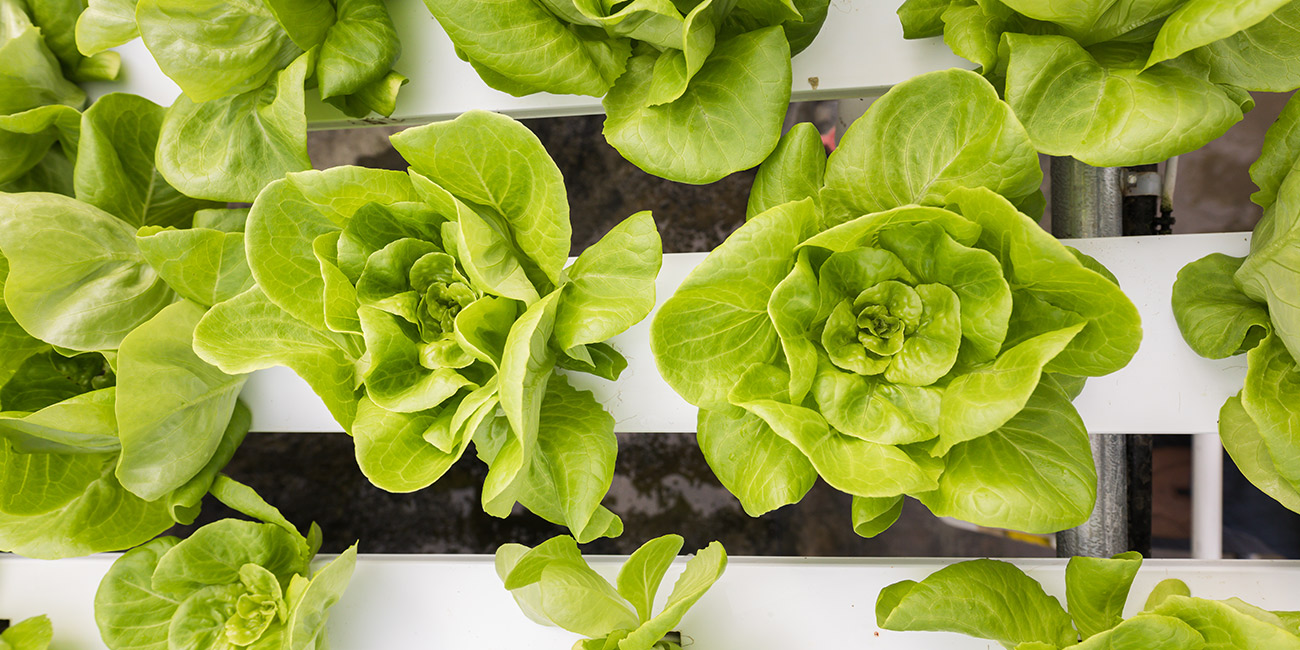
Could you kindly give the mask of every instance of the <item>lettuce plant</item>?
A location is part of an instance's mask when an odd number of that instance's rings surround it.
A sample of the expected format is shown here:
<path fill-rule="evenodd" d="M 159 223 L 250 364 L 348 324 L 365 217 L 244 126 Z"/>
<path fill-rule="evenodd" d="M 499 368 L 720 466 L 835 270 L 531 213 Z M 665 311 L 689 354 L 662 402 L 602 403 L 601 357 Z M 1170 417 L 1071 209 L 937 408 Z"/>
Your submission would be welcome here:
<path fill-rule="evenodd" d="M 616 2 L 609 0 L 426 0 L 426 5 L 450 36 L 459 56 L 471 63 L 487 85 L 515 96 L 544 92 L 602 97 L 607 118 L 603 129 L 608 142 L 629 161 L 651 174 L 684 183 L 709 183 L 762 162 L 777 144 L 791 95 L 791 57 L 812 42 L 827 14 L 829 0 L 639 0 Z"/>
<path fill-rule="evenodd" d="M 52 640 L 53 634 L 52 626 L 49 618 L 43 615 L 27 619 L 0 632 L 0 650 L 47 650 Z"/>
<path fill-rule="evenodd" d="M 652 326 L 651 343 L 661 374 L 678 393 L 700 409 L 697 440 L 718 478 L 754 516 L 801 499 L 819 475 L 832 486 L 853 496 L 854 530 L 870 537 L 890 527 L 900 513 L 903 495 L 913 495 L 938 515 L 1044 534 L 1077 525 L 1087 518 L 1094 503 L 1096 475 L 1084 426 L 1069 400 L 1083 377 L 1104 375 L 1123 367 L 1136 351 L 1141 335 L 1138 312 L 1098 263 L 1060 244 L 1016 207 L 1039 208 L 1040 166 L 1025 131 L 988 83 L 972 72 L 952 70 L 924 75 L 894 87 L 851 127 L 828 160 L 812 126 L 792 130 L 760 171 L 750 198 L 750 219 L 696 267 L 660 310 Z"/>
<path fill-rule="evenodd" d="M 517 544 L 502 545 L 496 553 L 496 571 L 525 614 L 539 624 L 556 626 L 589 637 L 574 644 L 574 650 L 681 650 L 680 635 L 673 632 L 684 615 L 721 576 L 726 567 L 727 555 L 721 543 L 714 541 L 688 561 L 662 611 L 653 615 L 653 605 L 662 580 L 684 542 L 679 535 L 667 535 L 648 541 L 634 552 L 620 570 L 614 586 L 592 569 L 583 558 L 573 538 L 566 536 L 553 538 L 533 549 Z"/>
<path fill-rule="evenodd" d="M 477 455 L 490 466 L 482 494 L 485 511 L 504 518 L 517 502 L 550 521 L 566 525 L 582 540 L 621 533 L 622 521 L 598 504 L 611 484 L 616 448 L 612 419 L 589 392 L 575 390 L 557 368 L 615 379 L 627 363 L 605 340 L 643 319 L 654 304 L 654 283 L 662 258 L 660 239 L 649 213 L 634 214 L 565 268 L 571 237 L 563 178 L 538 141 L 525 127 L 503 116 L 475 110 L 452 121 L 410 129 L 391 138 L 412 166 L 408 174 L 351 167 L 293 174 L 266 187 L 252 207 L 246 232 L 249 261 L 257 286 L 215 307 L 196 328 L 195 347 L 201 357 L 234 374 L 279 364 L 290 367 L 313 387 L 339 423 L 355 437 L 358 465 L 376 486 L 395 492 L 415 491 L 433 483 L 474 443 Z"/>
<path fill-rule="evenodd" d="M 259 650 L 327 649 L 325 626 L 329 608 L 341 598 L 356 565 L 356 545 L 313 573 L 310 565 L 321 543 L 321 533 L 314 523 L 306 537 L 251 489 L 222 475 L 212 484 L 212 494 L 231 507 L 260 521 L 225 519 L 203 526 L 183 541 L 171 536 L 158 538 L 119 557 L 104 577 L 95 596 L 95 618 L 103 641 L 110 650 L 161 647 L 177 649 L 248 648 Z"/>
<path fill-rule="evenodd" d="M 1238 122 L 1254 103 L 1246 91 L 1288 91 L 1300 86 L 1300 2 L 1285 0 L 1222 2 L 1199 0 L 1056 2 L 1048 0 L 905 0 L 898 12 L 908 39 L 940 35 L 955 53 L 974 62 L 1000 89 L 1041 153 L 1072 157 L 1095 166 L 1122 166 L 1152 163 L 1199 148 Z"/>
<path fill-rule="evenodd" d="M 1213 360 L 1246 353 L 1247 373 L 1243 390 L 1226 402 L 1220 411 L 1219 430 L 1224 446 L 1248 480 L 1287 508 L 1300 513 L 1300 440 L 1296 423 L 1300 421 L 1300 298 L 1297 294 L 1300 281 L 1300 173 L 1300 102 L 1290 101 L 1267 135 L 1261 157 L 1251 168 L 1251 176 L 1260 189 L 1251 197 L 1265 212 L 1254 231 L 1250 253 L 1244 259 L 1215 253 L 1182 268 L 1171 294 L 1174 314 L 1185 341 L 1199 354 Z"/>
<path fill-rule="evenodd" d="M 242 212 L 223 210 L 181 194 L 157 177 L 152 158 L 163 118 L 162 108 L 134 95 L 110 94 L 100 99 L 72 125 L 79 143 L 71 185 L 77 198 L 51 193 L 0 193 L 0 285 L 0 485 L 0 549 L 46 559 L 133 547 L 176 523 L 193 521 L 202 495 L 247 432 L 251 416 L 236 400 L 245 378 L 226 374 L 196 357 L 191 345 L 193 330 L 209 304 L 239 292 L 253 281 L 243 260 Z"/>
<path fill-rule="evenodd" d="M 1012 564 L 994 560 L 977 560 L 958 563 L 938 571 L 920 582 L 904 581 L 885 587 L 878 596 L 876 607 L 877 624 L 884 629 L 902 631 L 947 631 L 983 638 L 1017 650 L 1056 650 L 1068 647 L 1084 650 L 1139 648 L 1146 650 L 1257 649 L 1300 650 L 1300 612 L 1269 612 L 1236 598 L 1220 601 L 1192 597 L 1186 584 L 1174 578 L 1160 582 L 1152 591 L 1141 612 L 1127 619 L 1123 615 L 1131 587 L 1143 559 L 1133 551 L 1110 559 L 1075 557 L 1068 562 L 1065 579 L 1068 612 L 1034 580 Z"/>
<path fill-rule="evenodd" d="M 316 87 L 322 98 L 350 116 L 361 117 L 373 112 L 391 116 L 399 89 L 407 79 L 391 69 L 400 54 L 400 44 L 383 0 L 257 0 L 235 3 L 212 0 L 92 0 L 76 26 L 76 44 L 82 53 L 97 53 L 140 36 L 162 71 L 180 86 L 183 93 L 167 111 L 157 156 L 158 170 L 169 183 L 189 196 L 222 201 L 251 202 L 263 186 L 287 173 L 311 168 L 306 146 L 305 88 Z"/>
<path fill-rule="evenodd" d="M 1 0 L 0 5 L 0 61 L 5 61 L 0 73 L 0 191 L 55 191 L 71 195 L 72 160 L 75 155 L 78 112 L 86 103 L 86 95 L 74 82 L 109 80 L 117 76 L 119 61 L 118 53 L 108 52 L 85 58 L 76 48 L 73 38 L 73 25 L 85 5 L 79 0 Z"/>

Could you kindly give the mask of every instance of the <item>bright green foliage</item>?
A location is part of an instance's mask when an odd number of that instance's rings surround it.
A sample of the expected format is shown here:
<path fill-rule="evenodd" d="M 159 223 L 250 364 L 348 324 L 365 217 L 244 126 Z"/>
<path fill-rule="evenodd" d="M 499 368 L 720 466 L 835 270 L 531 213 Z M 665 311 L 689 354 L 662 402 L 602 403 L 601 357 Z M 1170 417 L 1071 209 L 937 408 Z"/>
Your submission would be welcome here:
<path fill-rule="evenodd" d="M 212 485 L 212 494 L 229 506 L 260 522 L 225 519 L 204 526 L 184 540 L 162 536 L 121 556 L 101 581 L 95 600 L 95 618 L 102 638 L 110 650 L 149 648 L 224 648 L 245 647 L 269 650 L 310 650 L 328 648 L 324 630 L 328 609 L 340 599 L 355 568 L 356 545 L 313 573 L 310 566 L 322 540 L 315 523 L 306 537 L 250 489 L 222 475 Z"/>
<path fill-rule="evenodd" d="M 1184 338 L 1195 352 L 1212 359 L 1246 353 L 1247 377 L 1242 392 L 1227 401 L 1220 412 L 1219 431 L 1225 447 L 1248 480 L 1288 508 L 1300 513 L 1300 370 L 1296 369 L 1300 351 L 1300 280 L 1296 271 L 1300 253 L 1300 174 L 1294 171 L 1300 163 L 1300 102 L 1289 102 L 1278 121 L 1270 128 L 1259 160 L 1251 168 L 1251 175 L 1261 190 L 1251 197 L 1264 209 L 1264 217 L 1255 229 L 1250 254 L 1242 259 L 1214 253 L 1181 269 L 1171 297 L 1175 316 Z"/>
<path fill-rule="evenodd" d="M 897 10 L 907 39 L 941 35 L 954 52 L 978 65 L 982 74 L 997 86 L 1028 132 L 1036 150 L 1050 155 L 1069 156 L 1094 166 L 1125 166 L 1152 163 L 1199 148 L 1224 132 L 1254 106 L 1246 91 L 1287 91 L 1300 87 L 1300 3 L 1287 0 L 1175 0 L 1058 2 L 1054 0 L 908 0 Z"/>
<path fill-rule="evenodd" d="M 185 195 L 211 200 L 251 202 L 263 186 L 291 172 L 311 169 L 306 148 L 305 94 L 310 88 L 350 117 L 363 117 L 373 112 L 392 115 L 398 90 L 407 80 L 391 69 L 401 52 L 395 29 L 382 0 L 255 0 L 235 3 L 212 0 L 94 0 L 76 22 L 76 50 L 98 56 L 105 50 L 140 36 L 161 69 L 182 88 L 183 96 L 167 109 L 157 154 L 158 172 Z"/>
<path fill-rule="evenodd" d="M 759 172 L 749 207 L 757 213 L 692 271 L 655 317 L 650 339 L 661 375 L 700 410 L 699 440 L 707 462 L 752 516 L 800 500 L 817 476 L 853 497 L 853 528 L 867 536 L 880 533 L 896 520 L 904 493 L 915 496 L 937 513 L 987 525 L 1042 532 L 1062 530 L 1086 519 L 1093 505 L 1096 477 L 1085 430 L 1058 377 L 1102 376 L 1126 365 L 1140 341 L 1139 314 L 1111 279 L 1086 264 L 1013 206 L 1036 193 L 1042 176 L 1026 133 L 989 84 L 971 72 L 947 71 L 922 76 L 895 87 L 846 132 L 840 146 L 827 161 L 810 130 L 794 128 Z"/>
<path fill-rule="evenodd" d="M 646 171 L 674 181 L 703 184 L 761 163 L 776 147 L 791 91 L 790 57 L 811 43 L 826 17 L 830 0 L 705 0 L 701 1 L 637 0 L 616 3 L 591 0 L 426 0 L 427 7 L 453 40 L 458 55 L 472 64 L 487 85 L 518 97 L 537 92 L 604 96 L 606 138 L 624 157 Z"/>
<path fill-rule="evenodd" d="M 533 549 L 517 544 L 505 544 L 496 552 L 496 568 L 498 574 L 525 614 L 538 623 L 557 626 L 590 638 L 576 642 L 574 648 L 605 650 L 681 650 L 680 637 L 675 630 L 685 614 L 721 576 L 726 567 L 727 555 L 721 544 L 714 541 L 688 561 L 661 613 L 652 614 L 655 597 L 668 570 L 684 543 L 682 537 L 670 534 L 651 540 L 635 551 L 621 568 L 613 585 L 591 568 L 582 557 L 573 537 L 555 537 Z"/>
<path fill-rule="evenodd" d="M 115 52 L 103 52 L 87 58 L 75 47 L 73 29 L 84 4 L 78 1 L 66 2 L 3 0 L 0 4 L 0 85 L 0 192 L 43 191 L 71 194 L 72 161 L 76 158 L 79 126 L 78 110 L 86 103 L 86 93 L 73 82 L 112 80 L 117 77 L 120 56 Z"/>
<path fill-rule="evenodd" d="M 46 192 L 0 193 L 0 251 L 4 254 L 0 319 L 0 482 L 7 486 L 0 501 L 0 549 L 34 557 L 53 558 L 129 548 L 149 540 L 176 522 L 193 522 L 203 494 L 247 433 L 251 414 L 236 401 L 245 378 L 223 372 L 194 355 L 193 333 L 208 304 L 245 290 L 251 281 L 242 246 L 242 211 L 207 210 L 213 204 L 184 196 L 159 176 L 152 156 L 164 120 L 164 109 L 138 97 L 110 93 L 83 114 L 67 109 L 74 121 L 58 128 L 73 135 L 63 142 L 77 163 L 68 169 L 70 196 Z"/>
<path fill-rule="evenodd" d="M 1294 650 L 1300 647 L 1296 626 L 1287 624 L 1288 612 L 1269 612 L 1235 598 L 1219 601 L 1191 597 L 1186 585 L 1175 578 L 1160 583 L 1151 593 L 1144 610 L 1126 620 L 1122 614 L 1142 558 L 1138 553 L 1124 553 L 1111 559 L 1072 557 L 1065 574 L 1069 613 L 1036 582 L 1012 564 L 994 560 L 975 560 L 950 565 L 918 583 L 909 580 L 885 587 L 878 597 L 876 609 L 877 624 L 884 629 L 903 631 L 950 631 L 995 641 L 1007 649 L 1048 650 L 1070 647 L 1082 650 L 1246 650 L 1251 649 Z"/>
<path fill-rule="evenodd" d="M 20 622 L 9 627 L 0 634 L 0 650 L 47 650 L 53 638 L 53 627 L 47 616 L 37 616 Z"/>
<path fill-rule="evenodd" d="M 662 258 L 660 239 L 649 212 L 631 216 L 566 267 L 571 235 L 563 177 L 533 134 L 508 118 L 476 110 L 452 121 L 411 129 L 393 136 L 395 147 L 411 162 L 410 174 L 350 167 L 291 175 L 268 186 L 251 208 L 245 236 L 254 287 L 215 305 L 197 326 L 194 346 L 200 357 L 232 374 L 275 365 L 288 365 L 311 385 L 355 441 L 358 465 L 376 486 L 395 492 L 415 491 L 433 483 L 471 447 L 490 469 L 482 492 L 486 512 L 504 518 L 517 502 L 547 520 L 565 525 L 582 541 L 621 534 L 622 522 L 599 504 L 612 482 L 616 446 L 612 419 L 590 393 L 574 389 L 559 368 L 615 379 L 627 363 L 606 341 L 642 319 L 654 305 L 654 283 Z"/>

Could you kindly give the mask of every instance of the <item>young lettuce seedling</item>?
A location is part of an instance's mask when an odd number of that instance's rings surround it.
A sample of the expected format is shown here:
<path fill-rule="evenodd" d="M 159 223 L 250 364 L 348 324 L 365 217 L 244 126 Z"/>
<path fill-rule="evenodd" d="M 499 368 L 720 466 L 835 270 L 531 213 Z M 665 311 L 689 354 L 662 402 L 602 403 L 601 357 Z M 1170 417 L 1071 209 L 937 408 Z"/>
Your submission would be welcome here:
<path fill-rule="evenodd" d="M 727 555 L 722 545 L 715 541 L 690 559 L 661 612 L 652 616 L 653 602 L 666 572 L 684 543 L 679 535 L 666 535 L 649 541 L 632 554 L 620 570 L 615 587 L 597 573 L 583 559 L 574 539 L 567 536 L 556 537 L 532 549 L 518 544 L 504 544 L 496 553 L 497 572 L 525 614 L 538 623 L 557 626 L 590 638 L 575 643 L 572 650 L 681 650 L 681 635 L 674 630 L 688 609 L 698 601 L 726 569 Z"/>
<path fill-rule="evenodd" d="M 1300 650 L 1300 612 L 1269 612 L 1235 598 L 1219 601 L 1191 597 L 1189 588 L 1179 580 L 1167 580 L 1155 586 L 1141 612 L 1125 620 L 1123 613 L 1133 580 L 1142 562 L 1140 554 L 1131 551 L 1110 559 L 1072 557 L 1066 569 L 1067 612 L 1055 598 L 1046 594 L 1040 584 L 1010 563 L 993 560 L 977 560 L 953 564 L 918 582 L 905 580 L 882 589 L 876 604 L 877 624 L 884 629 L 900 631 L 949 631 L 992 640 L 1014 650 L 1056 650 L 1068 647 L 1084 650 L 1139 648 L 1146 650 L 1233 650 Z"/>
<path fill-rule="evenodd" d="M 306 537 L 250 488 L 220 474 L 210 492 L 222 502 L 259 522 L 225 519 L 204 526 L 187 538 L 161 537 L 126 553 L 112 565 L 95 595 L 95 617 L 103 640 L 110 650 L 128 650 L 145 646 L 196 649 L 245 647 L 257 650 L 321 650 L 327 647 L 324 630 L 328 610 L 343 594 L 356 563 L 356 545 L 312 574 L 310 564 L 321 544 L 321 532 L 314 522 Z"/>

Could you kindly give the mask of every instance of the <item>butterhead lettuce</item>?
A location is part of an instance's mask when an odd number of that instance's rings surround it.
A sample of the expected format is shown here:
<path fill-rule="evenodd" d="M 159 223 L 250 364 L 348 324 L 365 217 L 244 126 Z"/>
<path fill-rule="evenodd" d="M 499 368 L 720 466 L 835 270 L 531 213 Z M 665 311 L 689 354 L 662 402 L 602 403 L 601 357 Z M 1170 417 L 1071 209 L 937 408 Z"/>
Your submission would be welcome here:
<path fill-rule="evenodd" d="M 1094 263 L 1059 243 L 1016 207 L 1032 204 L 1042 175 L 1026 133 L 988 83 L 968 71 L 926 74 L 893 88 L 850 128 L 836 152 L 825 160 L 814 129 L 794 129 L 760 172 L 750 199 L 750 220 L 697 266 L 657 314 L 650 339 L 660 372 L 672 387 L 700 410 L 698 436 L 704 455 L 722 482 L 753 516 L 801 499 L 817 477 L 853 497 L 854 529 L 870 537 L 889 527 L 900 512 L 903 494 L 914 496 L 936 513 L 986 525 L 1049 533 L 1082 523 L 1092 510 L 1096 478 L 1086 433 L 1062 380 L 1110 373 L 1126 365 L 1140 341 L 1139 314 L 1113 281 L 1094 269 Z"/>
<path fill-rule="evenodd" d="M 1286 0 L 1227 2 L 1204 0 L 1057 2 L 1046 0 L 908 0 L 897 10 L 908 39 L 941 35 L 954 52 L 978 65 L 981 72 L 1000 89 L 1039 151 L 1053 156 L 1069 156 L 1095 166 L 1126 166 L 1153 163 L 1202 147 L 1240 120 L 1255 104 L 1246 91 L 1288 91 L 1300 86 L 1299 3 Z"/>
<path fill-rule="evenodd" d="M 486 512 L 504 518 L 518 502 L 545 519 L 568 526 L 581 541 L 622 532 L 621 520 L 598 504 L 611 484 L 616 450 L 612 419 L 590 393 L 572 388 L 561 369 L 615 379 L 627 363 L 605 340 L 643 319 L 654 304 L 654 284 L 663 252 L 650 213 L 633 214 L 566 267 L 571 234 L 563 178 L 535 136 L 520 124 L 497 114 L 475 111 L 451 121 L 407 130 L 392 137 L 395 147 L 412 164 L 408 173 L 348 167 L 293 174 L 268 186 L 253 205 L 246 230 L 249 261 L 256 286 L 216 306 L 196 328 L 195 346 L 200 356 L 228 372 L 241 373 L 273 365 L 288 365 L 311 385 L 340 424 L 355 437 L 358 464 L 375 485 L 394 492 L 414 491 L 432 484 L 471 447 L 490 468 L 481 497 Z"/>

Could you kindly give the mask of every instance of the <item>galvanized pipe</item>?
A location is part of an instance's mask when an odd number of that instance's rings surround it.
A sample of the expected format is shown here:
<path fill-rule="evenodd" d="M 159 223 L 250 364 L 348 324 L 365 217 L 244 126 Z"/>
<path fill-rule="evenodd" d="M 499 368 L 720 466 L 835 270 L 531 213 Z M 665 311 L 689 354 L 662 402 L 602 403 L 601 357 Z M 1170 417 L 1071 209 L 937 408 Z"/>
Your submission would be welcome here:
<path fill-rule="evenodd" d="M 1122 236 L 1123 231 L 1122 168 L 1095 168 L 1068 157 L 1052 157 L 1050 166 L 1051 188 L 1051 221 L 1053 234 L 1061 239 Z M 1097 500 L 1091 517 L 1083 525 L 1057 534 L 1057 554 L 1061 557 L 1081 556 L 1108 557 L 1128 550 L 1128 464 L 1125 435 L 1090 435 L 1090 443 L 1098 474 Z"/>

